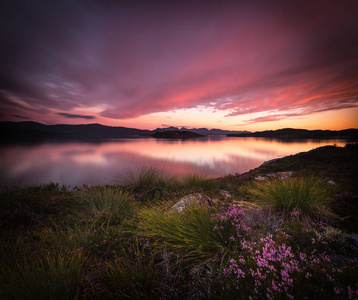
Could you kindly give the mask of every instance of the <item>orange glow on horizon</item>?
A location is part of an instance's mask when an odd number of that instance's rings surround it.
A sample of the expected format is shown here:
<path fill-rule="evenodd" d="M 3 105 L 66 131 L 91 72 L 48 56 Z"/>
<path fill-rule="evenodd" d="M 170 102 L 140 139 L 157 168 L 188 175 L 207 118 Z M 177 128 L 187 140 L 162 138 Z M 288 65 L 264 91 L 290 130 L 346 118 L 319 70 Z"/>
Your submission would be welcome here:
<path fill-rule="evenodd" d="M 173 111 L 158 113 L 154 113 L 134 118 L 118 120 L 111 119 L 99 116 L 91 120 L 73 119 L 64 118 L 59 116 L 56 111 L 49 115 L 41 115 L 33 113 L 29 116 L 29 120 L 36 121 L 45 124 L 86 124 L 97 123 L 109 126 L 119 126 L 149 130 L 153 130 L 159 127 L 165 127 L 169 126 L 195 128 L 206 128 L 210 129 L 214 128 L 219 129 L 237 131 L 255 131 L 274 130 L 284 128 L 292 128 L 313 130 L 317 129 L 326 130 L 340 130 L 352 128 L 358 128 L 358 107 L 327 111 L 301 115 L 296 113 L 282 111 L 266 113 L 256 113 L 231 117 L 227 116 L 227 111 L 208 109 L 204 107 L 189 109 L 180 109 Z M 80 110 L 82 115 L 91 114 L 93 110 L 87 113 L 85 109 Z M 275 120 L 275 115 L 279 115 L 279 119 Z M 260 121 L 248 121 L 256 119 Z M 270 121 L 273 116 L 274 118 Z"/>

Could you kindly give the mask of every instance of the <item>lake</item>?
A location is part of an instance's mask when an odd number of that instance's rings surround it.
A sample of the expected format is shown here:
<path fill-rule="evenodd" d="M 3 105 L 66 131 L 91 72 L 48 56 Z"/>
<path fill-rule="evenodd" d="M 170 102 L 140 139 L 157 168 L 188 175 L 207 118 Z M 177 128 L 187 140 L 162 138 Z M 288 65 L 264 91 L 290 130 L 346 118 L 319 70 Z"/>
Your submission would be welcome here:
<path fill-rule="evenodd" d="M 342 147 L 346 140 L 306 140 L 284 141 L 275 139 L 257 138 L 240 138 L 221 136 L 211 136 L 192 140 L 172 140 L 156 139 L 148 137 L 138 138 L 127 138 L 88 142 L 79 141 L 57 142 L 52 141 L 35 144 L 22 144 L 0 145 L 0 164 L 1 170 L 0 181 L 1 188 L 8 186 L 22 186 L 54 182 L 64 185 L 75 186 L 118 183 L 118 178 L 129 170 L 136 170 L 144 166 L 158 168 L 171 175 L 179 177 L 189 173 L 201 173 L 213 178 L 236 173 L 243 173 L 257 167 L 266 161 L 310 150 L 322 146 L 335 144 Z"/>

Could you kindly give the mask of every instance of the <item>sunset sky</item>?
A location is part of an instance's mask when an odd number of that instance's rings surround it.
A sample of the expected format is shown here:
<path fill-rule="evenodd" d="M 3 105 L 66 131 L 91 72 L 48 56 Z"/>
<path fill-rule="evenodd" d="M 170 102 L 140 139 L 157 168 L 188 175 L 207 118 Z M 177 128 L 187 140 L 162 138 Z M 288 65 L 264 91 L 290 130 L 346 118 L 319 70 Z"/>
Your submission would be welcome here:
<path fill-rule="evenodd" d="M 151 129 L 168 126 L 202 127 L 252 131 L 285 128 L 326 129 L 337 130 L 358 127 L 358 0 L 317 0 L 269 1 L 265 0 L 235 1 L 123 1 L 96 0 L 26 1 L 3 0 L 0 5 L 0 121 L 35 121 L 47 124 L 77 124 L 100 123 L 106 125 Z"/>

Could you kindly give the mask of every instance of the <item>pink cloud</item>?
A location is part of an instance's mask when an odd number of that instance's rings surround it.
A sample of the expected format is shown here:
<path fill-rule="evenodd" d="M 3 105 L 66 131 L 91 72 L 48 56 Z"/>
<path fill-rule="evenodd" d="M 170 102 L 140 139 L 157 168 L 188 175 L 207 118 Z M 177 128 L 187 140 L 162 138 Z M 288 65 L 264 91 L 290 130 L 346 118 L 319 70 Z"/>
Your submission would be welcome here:
<path fill-rule="evenodd" d="M 26 117 L 36 114 L 49 114 L 53 110 L 65 116 L 86 116 L 86 113 L 74 113 L 90 107 L 102 108 L 101 112 L 88 114 L 91 118 L 106 118 L 114 120 L 124 120 L 158 112 L 163 112 L 196 107 L 207 107 L 226 112 L 226 118 L 275 111 L 276 115 L 248 119 L 257 122 L 278 120 L 294 111 L 303 116 L 317 112 L 356 107 L 358 102 L 358 61 L 356 57 L 358 42 L 358 23 L 354 13 L 358 7 L 357 1 L 341 1 L 334 3 L 319 0 L 301 1 L 248 1 L 215 3 L 196 1 L 189 6 L 178 3 L 160 3 L 155 1 L 138 6 L 113 4 L 107 6 L 94 2 L 85 6 L 66 0 L 58 4 L 51 4 L 37 20 L 42 26 L 35 22 L 26 23 L 16 15 L 16 9 L 10 5 L 2 21 L 7 22 L 12 30 L 1 35 L 13 39 L 14 45 L 4 39 L 0 53 L 0 85 L 1 97 L 0 112 L 4 116 L 19 115 Z M 32 5 L 24 5 L 24 14 L 30 21 L 37 14 Z"/>

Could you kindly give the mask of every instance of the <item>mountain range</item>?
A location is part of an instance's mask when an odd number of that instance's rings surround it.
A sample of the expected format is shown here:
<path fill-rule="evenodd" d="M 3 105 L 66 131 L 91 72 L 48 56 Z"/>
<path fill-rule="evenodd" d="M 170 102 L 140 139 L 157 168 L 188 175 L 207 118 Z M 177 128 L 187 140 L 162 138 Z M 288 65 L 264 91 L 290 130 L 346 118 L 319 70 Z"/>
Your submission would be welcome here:
<path fill-rule="evenodd" d="M 311 130 L 287 128 L 283 129 L 254 132 L 244 131 L 233 131 L 217 129 L 197 128 L 190 129 L 183 127 L 174 127 L 158 128 L 154 130 L 145 130 L 133 128 L 107 126 L 99 124 L 73 125 L 47 125 L 30 121 L 25 122 L 0 122 L 0 137 L 1 141 L 8 141 L 29 140 L 27 141 L 46 139 L 95 139 L 116 138 L 136 136 L 149 136 L 155 133 L 159 133 L 167 131 L 178 131 L 183 132 L 187 131 L 202 135 L 226 135 L 232 137 L 261 137 L 287 139 L 330 139 L 335 138 L 358 139 L 358 129 L 349 129 L 337 131 L 325 130 Z"/>
<path fill-rule="evenodd" d="M 203 135 L 222 135 L 247 133 L 247 131 L 231 131 L 216 129 L 198 128 L 190 129 L 183 127 L 179 128 L 175 127 L 159 128 L 152 130 L 143 130 L 134 128 L 106 126 L 99 124 L 73 125 L 67 125 L 63 124 L 57 125 L 47 125 L 30 121 L 24 122 L 0 122 L 0 136 L 2 140 L 27 140 L 52 138 L 59 139 L 90 139 L 113 138 L 117 138 L 133 136 L 148 136 L 157 132 L 172 131 L 188 131 Z"/>
<path fill-rule="evenodd" d="M 189 128 L 184 127 L 178 128 L 180 127 L 175 127 L 169 126 L 171 127 L 162 128 L 158 128 L 153 131 L 154 132 L 173 131 L 187 131 L 196 133 L 202 135 L 223 135 L 234 134 L 238 134 L 251 133 L 248 131 L 234 131 L 217 129 L 197 128 L 187 129 Z"/>

